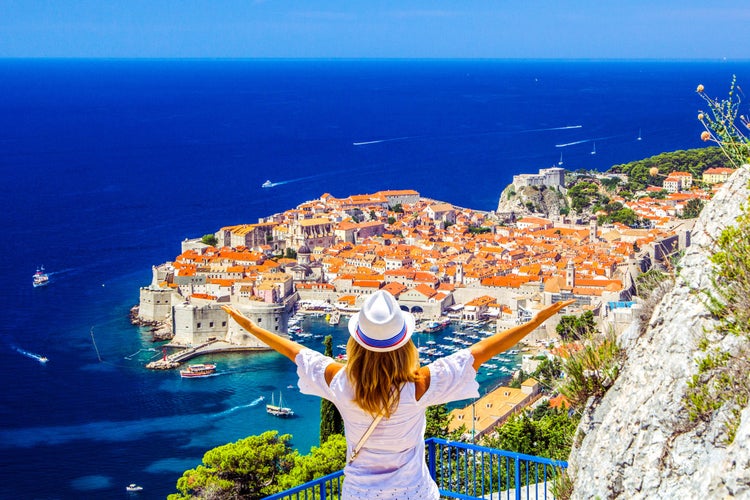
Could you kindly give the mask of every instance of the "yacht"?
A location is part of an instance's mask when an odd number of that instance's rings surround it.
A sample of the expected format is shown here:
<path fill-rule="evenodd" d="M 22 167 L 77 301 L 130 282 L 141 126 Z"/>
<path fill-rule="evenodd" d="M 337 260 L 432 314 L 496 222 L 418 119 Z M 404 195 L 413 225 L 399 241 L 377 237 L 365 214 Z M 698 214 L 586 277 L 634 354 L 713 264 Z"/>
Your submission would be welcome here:
<path fill-rule="evenodd" d="M 264 188 L 269 188 L 273 186 L 273 184 L 269 179 L 262 184 L 263 189 Z"/>

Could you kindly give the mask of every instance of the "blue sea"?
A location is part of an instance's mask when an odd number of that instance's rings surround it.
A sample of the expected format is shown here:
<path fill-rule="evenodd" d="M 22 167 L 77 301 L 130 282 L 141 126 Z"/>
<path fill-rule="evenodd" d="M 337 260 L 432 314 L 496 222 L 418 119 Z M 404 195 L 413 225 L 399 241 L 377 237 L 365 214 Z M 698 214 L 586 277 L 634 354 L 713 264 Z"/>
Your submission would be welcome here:
<path fill-rule="evenodd" d="M 138 300 L 138 287 L 149 284 L 151 266 L 172 259 L 180 252 L 180 241 L 290 208 L 328 192 L 339 197 L 388 189 L 416 189 L 424 196 L 479 210 L 494 210 L 500 193 L 515 174 L 563 164 L 566 169 L 601 169 L 667 151 L 704 146 L 696 116 L 703 103 L 694 90 L 702 82 L 710 95 L 724 96 L 734 73 L 741 85 L 750 82 L 749 63 L 482 61 L 346 61 L 0 60 L 0 201 L 4 311 L 1 324 L 0 361 L 5 375 L 0 394 L 0 498 L 118 498 L 127 496 L 125 486 L 133 481 L 145 487 L 140 498 L 165 498 L 185 469 L 196 467 L 207 449 L 270 429 L 294 435 L 294 444 L 304 453 L 317 444 L 319 401 L 286 386 L 296 383 L 293 365 L 274 353 L 238 354 L 206 358 L 220 366 L 216 377 L 182 381 L 177 373 L 147 371 L 143 365 L 159 353 L 148 332 L 130 325 L 127 312 Z M 267 415 L 259 399 L 280 391 L 299 416 L 285 421 Z M 345 341 L 346 329 L 307 319 L 305 329 L 318 333 L 335 332 L 335 345 Z M 41 264 L 52 274 L 47 288 L 31 288 L 31 276 Z M 501 380 L 496 376 L 483 379 L 483 388 Z M 277 185 L 269 190 L 260 187 L 268 178 Z M 33 354 L 48 356 L 48 364 L 38 363 Z M 307 344 L 322 350 L 319 340 Z"/>

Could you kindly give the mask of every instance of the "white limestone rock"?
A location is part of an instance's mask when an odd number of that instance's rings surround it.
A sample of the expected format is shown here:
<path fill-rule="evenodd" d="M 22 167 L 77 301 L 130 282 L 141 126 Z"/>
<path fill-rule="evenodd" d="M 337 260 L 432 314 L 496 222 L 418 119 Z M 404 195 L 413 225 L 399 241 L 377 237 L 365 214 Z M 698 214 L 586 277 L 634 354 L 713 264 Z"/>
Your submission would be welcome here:
<path fill-rule="evenodd" d="M 698 355 L 696 343 L 712 320 L 702 301 L 701 291 L 710 288 L 709 278 L 711 245 L 722 229 L 734 223 L 748 197 L 747 183 L 750 178 L 750 166 L 737 171 L 703 211 L 692 233 L 692 245 L 683 257 L 674 287 L 658 304 L 646 331 L 639 337 L 635 329 L 628 330 L 624 338 L 627 351 L 627 360 L 616 382 L 599 403 L 586 409 L 579 428 L 578 445 L 571 454 L 569 471 L 575 480 L 573 498 L 587 499 L 596 498 L 750 498 L 750 412 L 746 409 L 742 414 L 742 422 L 734 443 L 728 447 L 723 444 L 724 416 L 720 414 L 709 423 L 691 423 L 682 401 L 688 381 L 697 370 L 695 360 Z M 715 339 L 726 347 L 739 343 L 737 338 Z"/>

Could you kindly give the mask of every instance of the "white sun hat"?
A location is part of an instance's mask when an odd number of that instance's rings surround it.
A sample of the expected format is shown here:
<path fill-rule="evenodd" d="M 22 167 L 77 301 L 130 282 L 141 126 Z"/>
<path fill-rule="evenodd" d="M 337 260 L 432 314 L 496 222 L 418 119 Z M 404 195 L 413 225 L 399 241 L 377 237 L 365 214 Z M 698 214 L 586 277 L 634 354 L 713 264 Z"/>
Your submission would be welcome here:
<path fill-rule="evenodd" d="M 412 314 L 401 310 L 395 298 L 387 291 L 379 290 L 366 299 L 359 313 L 352 316 L 347 324 L 350 334 L 360 345 L 369 350 L 379 352 L 385 352 L 395 350 L 406 344 L 410 339 L 415 327 L 415 319 Z"/>

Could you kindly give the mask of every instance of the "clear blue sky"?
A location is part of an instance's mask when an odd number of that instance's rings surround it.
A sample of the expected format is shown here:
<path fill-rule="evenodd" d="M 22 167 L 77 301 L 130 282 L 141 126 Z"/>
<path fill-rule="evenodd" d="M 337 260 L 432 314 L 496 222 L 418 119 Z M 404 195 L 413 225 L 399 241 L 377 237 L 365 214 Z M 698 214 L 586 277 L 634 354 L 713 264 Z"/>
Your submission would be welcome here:
<path fill-rule="evenodd" d="M 750 59 L 750 5 L 749 1 L 641 0 L 568 0 L 483 0 L 403 0 L 399 1 L 315 0 L 0 0 L 0 57 L 220 57 L 243 58 L 266 57 L 315 58 L 483 58 Z"/>

